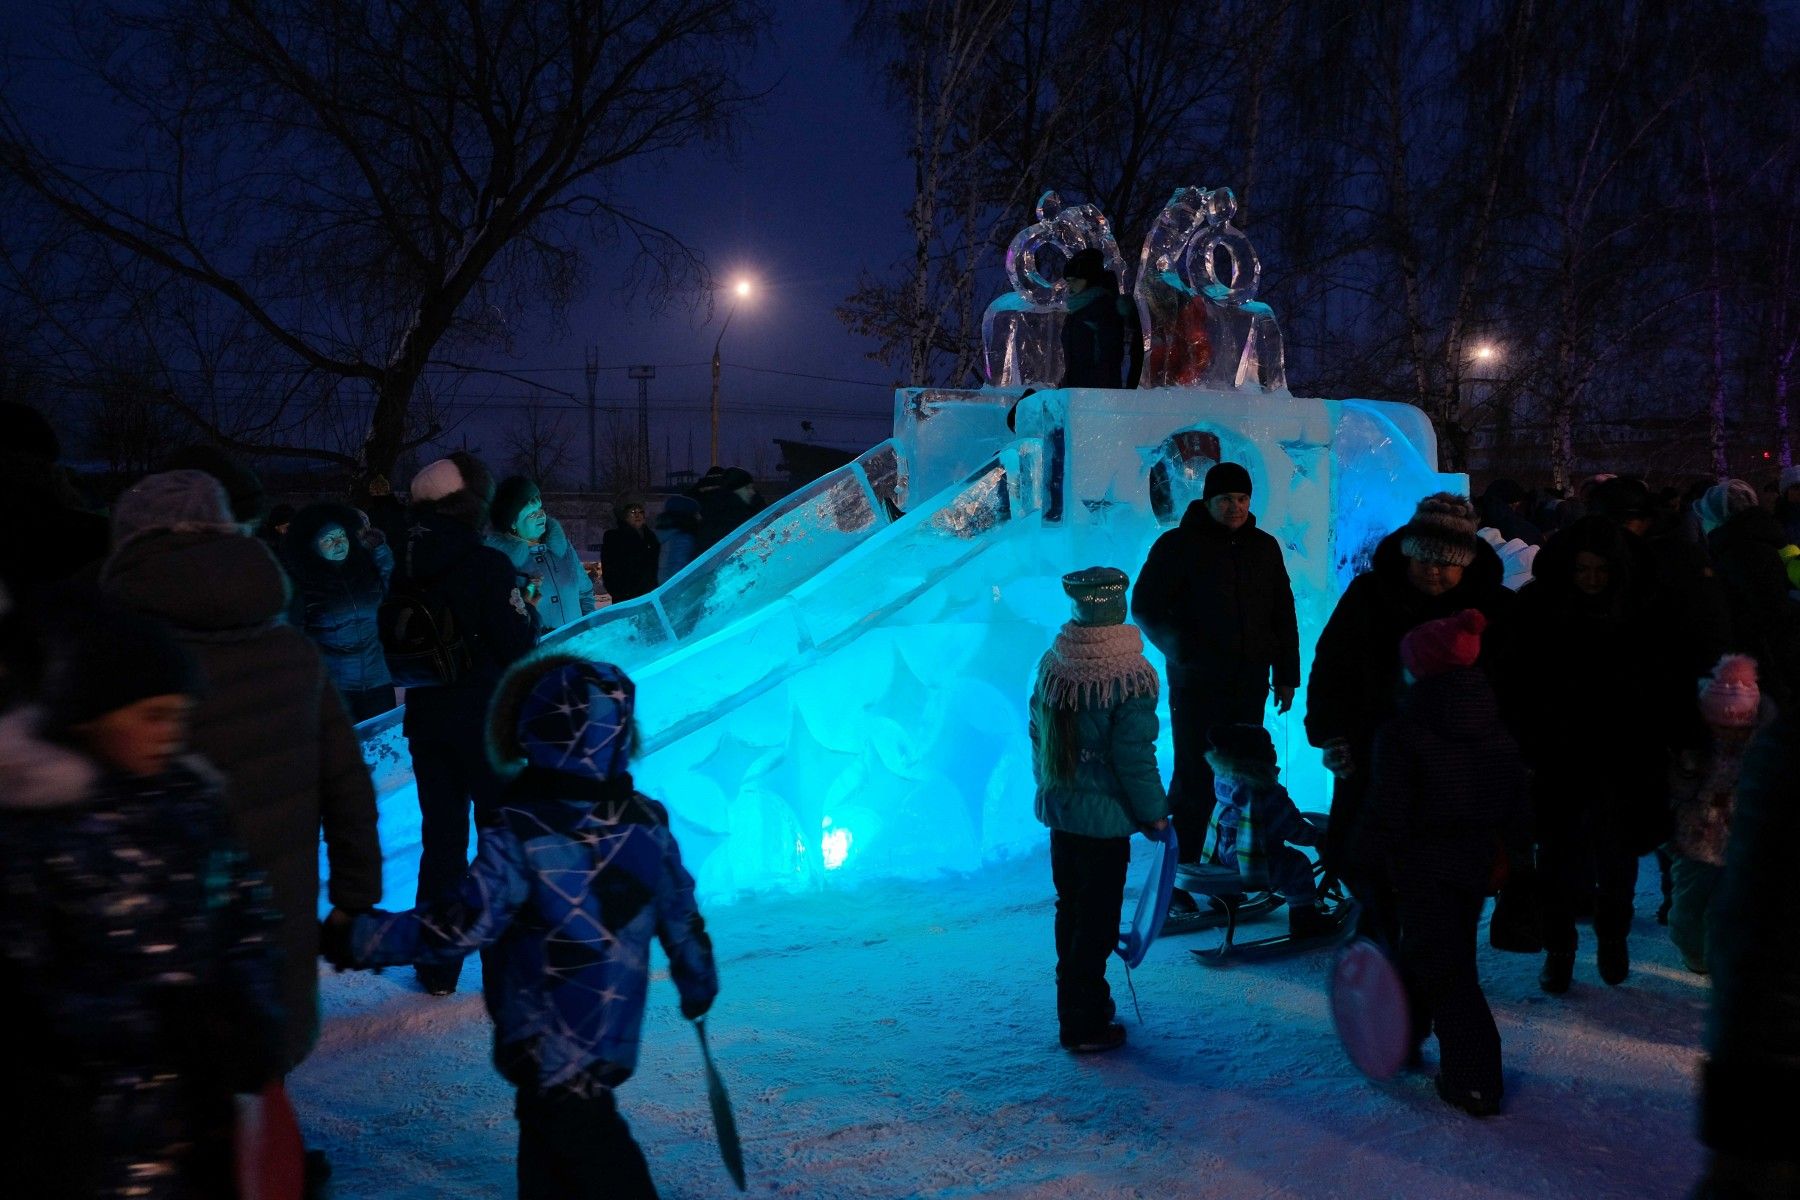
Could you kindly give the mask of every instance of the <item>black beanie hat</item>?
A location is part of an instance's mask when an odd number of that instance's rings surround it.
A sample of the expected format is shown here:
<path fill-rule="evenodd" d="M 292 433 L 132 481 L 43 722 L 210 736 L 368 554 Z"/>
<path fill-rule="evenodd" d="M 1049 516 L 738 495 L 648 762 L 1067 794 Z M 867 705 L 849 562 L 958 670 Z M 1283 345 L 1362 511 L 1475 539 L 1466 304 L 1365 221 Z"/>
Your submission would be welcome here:
<path fill-rule="evenodd" d="M 201 677 L 194 659 L 162 622 L 97 597 L 61 610 L 53 621 L 46 640 L 47 659 L 40 697 L 48 731 L 60 732 L 154 696 L 201 694 Z"/>
<path fill-rule="evenodd" d="M 1252 494 L 1252 482 L 1248 471 L 1241 465 L 1231 462 L 1220 462 L 1208 470 L 1204 481 L 1203 500 L 1209 500 L 1218 495 L 1236 493 L 1247 495 Z"/>
<path fill-rule="evenodd" d="M 1276 751 L 1269 733 L 1263 726 L 1246 724 L 1218 724 L 1210 727 L 1207 733 L 1208 741 L 1220 755 L 1239 762 L 1275 764 Z"/>
<path fill-rule="evenodd" d="M 502 481 L 495 490 L 490 509 L 490 519 L 494 529 L 503 534 L 512 534 L 514 524 L 523 510 L 534 502 L 541 500 L 541 491 L 535 483 L 522 476 L 512 476 Z"/>

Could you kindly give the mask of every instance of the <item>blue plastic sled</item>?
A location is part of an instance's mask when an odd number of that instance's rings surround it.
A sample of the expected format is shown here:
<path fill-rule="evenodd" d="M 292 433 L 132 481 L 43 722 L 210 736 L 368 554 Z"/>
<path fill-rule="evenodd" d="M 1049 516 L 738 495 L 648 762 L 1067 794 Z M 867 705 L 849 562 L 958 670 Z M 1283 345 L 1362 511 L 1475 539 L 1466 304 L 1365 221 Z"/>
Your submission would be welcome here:
<path fill-rule="evenodd" d="M 1130 923 L 1122 925 L 1116 951 L 1127 967 L 1134 969 L 1140 965 L 1150 946 L 1160 933 L 1169 908 L 1179 856 L 1179 846 L 1174 827 L 1171 822 L 1159 833 L 1146 833 L 1155 845 L 1149 871 L 1138 897 L 1136 908 Z"/>

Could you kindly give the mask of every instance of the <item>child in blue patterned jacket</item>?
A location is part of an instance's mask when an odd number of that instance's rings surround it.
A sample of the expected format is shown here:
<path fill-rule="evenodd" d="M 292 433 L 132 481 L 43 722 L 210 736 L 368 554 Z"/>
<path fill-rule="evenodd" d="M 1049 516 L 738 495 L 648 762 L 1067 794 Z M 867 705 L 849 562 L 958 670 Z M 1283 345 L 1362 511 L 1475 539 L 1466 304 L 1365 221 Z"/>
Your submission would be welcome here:
<path fill-rule="evenodd" d="M 635 791 L 627 766 L 635 741 L 633 684 L 617 666 L 546 654 L 517 664 L 502 683 L 489 714 L 489 753 L 510 781 L 495 823 L 481 830 L 477 856 L 457 893 L 407 913 L 332 914 L 326 923 L 325 954 L 338 966 L 446 964 L 484 947 L 485 995 L 495 1027 L 494 1065 L 518 1090 L 520 1198 L 655 1197 L 647 1165 L 611 1094 L 635 1069 L 648 980 L 648 943 L 655 934 L 667 953 L 685 1017 L 705 1014 L 718 990 L 712 949 L 663 806 Z"/>

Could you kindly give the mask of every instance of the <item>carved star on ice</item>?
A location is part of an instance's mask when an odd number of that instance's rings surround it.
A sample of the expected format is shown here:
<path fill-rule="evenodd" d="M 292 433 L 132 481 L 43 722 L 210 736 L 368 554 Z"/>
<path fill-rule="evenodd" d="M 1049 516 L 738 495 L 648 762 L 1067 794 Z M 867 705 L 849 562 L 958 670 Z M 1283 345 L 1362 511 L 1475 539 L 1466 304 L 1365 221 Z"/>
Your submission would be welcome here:
<path fill-rule="evenodd" d="M 769 747 L 752 743 L 728 731 L 719 737 L 713 750 L 694 764 L 692 770 L 712 780 L 728 800 L 736 795 L 751 765 L 768 752 Z"/>
<path fill-rule="evenodd" d="M 1302 482 L 1314 479 L 1322 456 L 1329 449 L 1327 445 L 1302 438 L 1280 440 L 1278 444 L 1294 465 L 1291 486 L 1298 487 Z"/>

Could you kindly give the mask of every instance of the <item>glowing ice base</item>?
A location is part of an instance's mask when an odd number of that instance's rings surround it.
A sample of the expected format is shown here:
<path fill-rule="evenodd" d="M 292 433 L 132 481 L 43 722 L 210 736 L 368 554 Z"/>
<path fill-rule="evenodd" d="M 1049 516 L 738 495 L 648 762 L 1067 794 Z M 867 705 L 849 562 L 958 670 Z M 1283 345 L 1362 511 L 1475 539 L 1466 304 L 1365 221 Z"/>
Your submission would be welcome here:
<path fill-rule="evenodd" d="M 1025 709 L 1033 668 L 1069 610 L 1059 576 L 1078 567 L 1115 564 L 1135 576 L 1154 538 L 1181 516 L 1216 457 L 1239 462 L 1252 474 L 1257 521 L 1283 543 L 1299 609 L 1304 670 L 1335 599 L 1384 534 L 1404 522 L 1420 495 L 1465 481 L 1435 472 L 1435 438 L 1422 414 L 1406 405 L 1294 398 L 1284 393 L 1153 389 L 1037 392 L 1019 407 L 1016 434 L 1004 422 L 1018 392 L 900 391 L 893 439 L 769 509 L 650 596 L 605 609 L 552 636 L 558 647 L 620 663 L 637 680 L 645 752 L 635 769 L 640 788 L 669 804 L 686 861 L 707 900 L 764 889 L 968 869 L 1042 841 L 1033 810 Z M 418 824 L 405 743 L 392 716 L 367 724 L 364 742 L 377 769 L 391 905 L 410 900 Z M 1304 739 L 1300 703 L 1286 718 L 1267 714 L 1289 785 L 1303 809 L 1325 807 L 1328 779 Z M 1171 766 L 1165 709 L 1161 762 Z"/>

